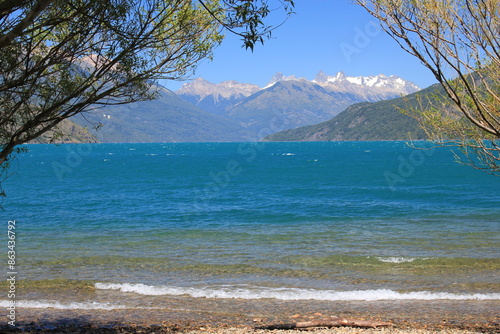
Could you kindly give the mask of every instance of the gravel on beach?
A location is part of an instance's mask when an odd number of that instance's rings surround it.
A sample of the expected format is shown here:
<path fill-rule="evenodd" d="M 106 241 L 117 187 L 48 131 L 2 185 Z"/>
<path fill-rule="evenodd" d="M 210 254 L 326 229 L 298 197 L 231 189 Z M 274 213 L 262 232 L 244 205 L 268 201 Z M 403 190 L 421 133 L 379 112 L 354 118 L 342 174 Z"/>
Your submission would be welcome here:
<path fill-rule="evenodd" d="M 294 334 L 305 332 L 309 334 L 358 333 L 422 334 L 433 333 L 451 334 L 500 333 L 499 301 L 485 301 L 457 302 L 450 301 L 430 302 L 401 301 L 387 302 L 370 302 L 312 303 L 292 301 L 280 302 L 269 300 L 250 301 L 238 300 L 217 301 L 208 299 L 177 299 L 178 308 L 94 310 L 22 309 L 18 310 L 15 327 L 0 323 L 0 333 L 97 333 L 101 334 L 112 333 L 142 334 L 149 333 L 218 334 Z M 353 327 L 313 328 L 298 330 L 261 330 L 255 328 L 268 325 L 328 319 L 333 317 L 390 322 L 391 326 L 365 329 Z"/>
<path fill-rule="evenodd" d="M 331 328 L 319 328 L 300 330 L 257 330 L 252 327 L 200 327 L 196 329 L 190 328 L 180 328 L 175 326 L 163 325 L 140 326 L 136 325 L 96 326 L 87 325 L 83 326 L 67 326 L 53 327 L 49 326 L 43 327 L 38 326 L 23 328 L 14 328 L 0 327 L 0 333 L 50 333 L 95 334 L 116 334 L 120 333 L 125 334 L 168 334 L 179 333 L 188 334 L 336 334 L 353 334 L 355 333 L 364 334 L 429 334 L 433 333 L 440 334 L 468 334 L 491 333 L 500 333 L 500 328 L 495 327 L 472 330 L 452 328 L 414 328 L 407 326 L 403 328 L 392 327 L 374 328 L 341 327 Z"/>

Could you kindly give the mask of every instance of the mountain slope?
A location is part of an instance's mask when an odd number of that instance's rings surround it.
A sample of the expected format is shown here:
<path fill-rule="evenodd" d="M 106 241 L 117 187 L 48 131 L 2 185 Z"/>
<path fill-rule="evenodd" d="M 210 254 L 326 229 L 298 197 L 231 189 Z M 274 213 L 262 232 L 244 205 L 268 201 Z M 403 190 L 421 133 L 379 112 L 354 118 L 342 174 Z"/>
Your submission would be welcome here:
<path fill-rule="evenodd" d="M 330 91 L 356 94 L 368 102 L 374 102 L 387 99 L 395 98 L 416 92 L 421 89 L 414 84 L 399 77 L 393 75 L 388 77 L 382 74 L 375 76 L 365 76 L 352 77 L 346 76 L 343 72 L 339 72 L 334 76 L 328 76 L 320 70 L 313 81 Z"/>
<path fill-rule="evenodd" d="M 366 77 L 349 77 L 340 72 L 335 76 L 329 76 L 320 71 L 313 81 L 293 76 L 285 76 L 281 73 L 277 73 L 265 88 L 261 89 L 254 85 L 238 83 L 234 81 L 228 81 L 217 84 L 213 84 L 203 79 L 199 78 L 182 86 L 175 94 L 209 112 L 226 118 L 241 125 L 260 139 L 266 134 L 325 121 L 338 114 L 350 105 L 365 101 L 374 101 L 401 96 L 419 90 L 417 86 L 398 77 L 381 75 Z"/>
<path fill-rule="evenodd" d="M 254 132 L 259 132 L 264 129 L 277 130 L 295 128 L 299 126 L 307 125 L 323 121 L 337 114 L 348 106 L 354 103 L 360 102 L 357 96 L 350 94 L 329 92 L 322 87 L 313 83 L 306 81 L 281 81 L 271 86 L 252 95 L 236 105 L 229 110 L 229 117 L 234 120 L 238 121 L 244 127 Z"/>
<path fill-rule="evenodd" d="M 83 127 L 92 128 L 102 123 L 99 131 L 89 130 L 100 142 L 174 142 L 251 141 L 261 139 L 265 136 L 279 131 L 322 122 L 331 118 L 352 104 L 401 95 L 407 88 L 416 89 L 412 84 L 399 78 L 380 75 L 373 77 L 348 77 L 340 73 L 333 77 L 321 73 L 312 81 L 277 74 L 267 88 L 261 90 L 257 85 L 239 83 L 235 81 L 226 81 L 219 84 L 213 84 L 203 79 L 197 79 L 185 85 L 175 93 L 163 88 L 159 88 L 159 99 L 116 106 L 107 106 L 97 110 L 73 117 L 71 120 Z"/>
<path fill-rule="evenodd" d="M 318 124 L 280 132 L 266 137 L 265 141 L 340 141 L 373 140 L 393 140 L 426 139 L 425 133 L 414 119 L 402 113 L 402 110 L 418 106 L 419 99 L 425 100 L 434 94 L 438 93 L 440 89 L 440 85 L 435 85 L 428 88 L 404 97 L 372 103 L 366 102 L 353 105 L 335 117 L 327 121 Z"/>
<path fill-rule="evenodd" d="M 29 143 L 96 143 L 98 142 L 97 138 L 93 135 L 85 128 L 75 123 L 68 119 L 64 119 L 56 128 L 55 130 L 51 130 L 45 133 L 39 137 Z"/>
<path fill-rule="evenodd" d="M 352 93 L 365 96 L 366 101 L 373 102 L 389 98 L 393 98 L 413 93 L 421 89 L 418 86 L 411 82 L 394 75 L 388 76 L 381 74 L 374 76 L 357 76 L 359 77 L 346 76 L 344 72 L 339 72 L 334 76 L 329 76 L 321 70 L 312 81 L 302 78 L 298 78 L 294 75 L 286 76 L 279 72 L 275 74 L 265 88 L 270 87 L 278 82 L 289 81 L 307 81 L 319 85 L 332 92 L 337 92 Z"/>
<path fill-rule="evenodd" d="M 244 141 L 250 138 L 251 134 L 239 125 L 226 119 L 211 114 L 183 100 L 167 89 L 161 88 L 159 92 L 159 99 L 116 106 L 111 106 L 71 118 L 75 123 L 89 127 L 102 123 L 102 127 L 98 130 L 91 131 L 102 143 L 131 142 L 182 142 L 215 141 Z"/>
<path fill-rule="evenodd" d="M 259 91 L 260 89 L 257 85 L 241 83 L 234 81 L 225 81 L 218 84 L 214 84 L 202 78 L 197 78 L 191 82 L 183 85 L 179 90 L 175 92 L 178 96 L 204 110 L 217 115 L 227 116 L 227 109 L 247 97 Z"/>

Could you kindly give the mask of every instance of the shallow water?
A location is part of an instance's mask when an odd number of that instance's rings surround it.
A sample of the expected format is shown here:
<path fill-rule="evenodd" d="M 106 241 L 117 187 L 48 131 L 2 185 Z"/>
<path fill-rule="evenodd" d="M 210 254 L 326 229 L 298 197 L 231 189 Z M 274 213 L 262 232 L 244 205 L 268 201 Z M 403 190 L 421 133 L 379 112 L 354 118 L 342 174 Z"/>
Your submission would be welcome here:
<path fill-rule="evenodd" d="M 18 301 L 26 307 L 109 308 L 144 305 L 155 308 L 164 297 L 187 296 L 198 298 L 217 298 L 338 301 L 346 300 L 499 300 L 500 238 L 500 179 L 455 163 L 449 149 L 416 150 L 401 142 L 315 142 L 309 143 L 252 143 L 29 145 L 30 152 L 20 156 L 14 168 L 18 173 L 7 180 L 4 220 L 16 220 L 17 280 L 26 286 L 26 294 L 18 293 Z M 62 287 L 83 291 L 82 284 L 93 292 L 71 295 Z M 419 143 L 428 149 L 430 143 Z M 105 302 L 97 297 L 107 295 Z M 4 235 L 1 243 L 8 244 Z"/>

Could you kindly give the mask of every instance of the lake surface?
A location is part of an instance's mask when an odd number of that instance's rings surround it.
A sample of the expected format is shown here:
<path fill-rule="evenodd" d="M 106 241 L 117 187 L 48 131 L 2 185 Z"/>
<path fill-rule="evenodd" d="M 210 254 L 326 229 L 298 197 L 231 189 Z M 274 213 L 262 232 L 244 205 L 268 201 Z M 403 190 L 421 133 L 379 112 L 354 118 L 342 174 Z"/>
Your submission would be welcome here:
<path fill-rule="evenodd" d="M 457 163 L 448 148 L 434 148 L 426 141 L 414 144 L 424 149 L 416 149 L 403 142 L 306 142 L 302 143 L 208 143 L 28 145 L 29 153 L 20 155 L 11 168 L 14 174 L 2 185 L 8 196 L 4 201 L 2 244 L 7 245 L 7 221 L 16 221 L 16 280 L 25 287 L 15 295 L 18 307 L 93 308 L 98 309 L 160 307 L 163 301 L 173 296 L 222 299 L 226 298 L 329 301 L 352 300 L 500 300 L 500 179 Z M 82 286 L 93 286 L 93 293 L 69 293 L 73 286 L 76 291 Z M 8 306 L 7 290 L 0 293 L 0 305 Z"/>

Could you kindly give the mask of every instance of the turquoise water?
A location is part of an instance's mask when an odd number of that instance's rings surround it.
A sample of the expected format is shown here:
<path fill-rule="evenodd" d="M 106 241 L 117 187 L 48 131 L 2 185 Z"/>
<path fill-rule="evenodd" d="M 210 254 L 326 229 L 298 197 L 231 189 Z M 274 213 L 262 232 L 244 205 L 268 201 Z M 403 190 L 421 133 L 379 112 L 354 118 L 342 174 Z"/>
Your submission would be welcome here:
<path fill-rule="evenodd" d="M 194 297 L 342 300 L 414 299 L 499 299 L 500 241 L 500 179 L 456 163 L 448 148 L 431 149 L 430 143 L 416 143 L 426 150 L 417 150 L 402 142 L 309 142 L 305 143 L 220 143 L 28 145 L 30 152 L 19 156 L 11 171 L 18 172 L 3 183 L 8 196 L 4 203 L 3 221 L 16 220 L 18 279 L 31 287 L 44 287 L 56 282 L 66 286 L 88 281 L 98 291 L 114 294 L 113 301 L 121 304 L 131 302 L 130 293 L 141 299 L 186 295 Z M 47 305 L 47 295 L 38 301 L 36 295 L 25 293 L 26 305 Z M 71 298 L 52 289 L 51 303 L 71 302 Z"/>

